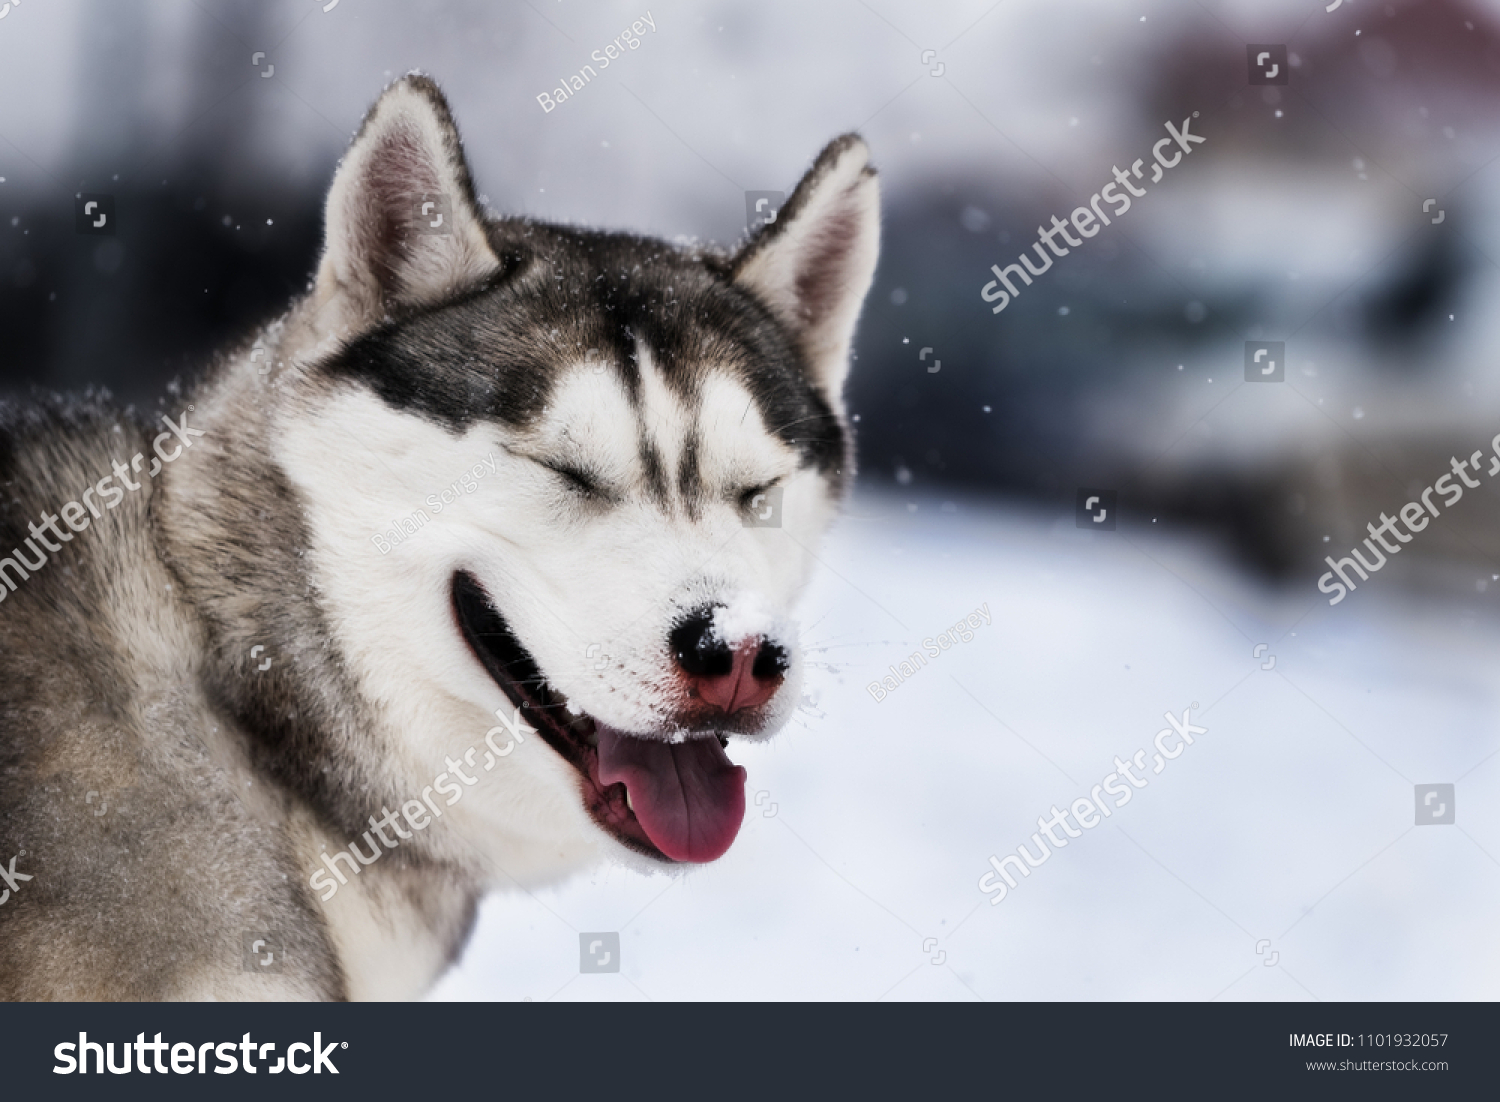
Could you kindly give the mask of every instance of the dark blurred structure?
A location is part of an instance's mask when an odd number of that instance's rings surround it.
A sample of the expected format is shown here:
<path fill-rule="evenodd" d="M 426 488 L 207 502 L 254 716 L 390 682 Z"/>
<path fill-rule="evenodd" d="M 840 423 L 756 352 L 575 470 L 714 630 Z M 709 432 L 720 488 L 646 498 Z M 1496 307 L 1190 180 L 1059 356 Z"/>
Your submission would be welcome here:
<path fill-rule="evenodd" d="M 1336 430 L 1291 454 L 1208 454 L 1185 464 L 1172 450 L 1194 417 L 1178 418 L 1185 383 L 1236 386 L 1246 339 L 1297 339 L 1304 345 L 1339 346 L 1347 363 L 1367 376 L 1368 406 L 1402 403 L 1402 393 L 1441 371 L 1453 357 L 1450 312 L 1471 305 L 1476 274 L 1493 275 L 1494 263 L 1457 227 L 1495 214 L 1456 188 L 1475 170 L 1454 155 L 1453 117 L 1491 127 L 1500 115 L 1500 33 L 1491 14 L 1467 3 L 1379 4 L 1358 24 L 1308 21 L 1291 44 L 1294 81 L 1289 87 L 1246 87 L 1245 47 L 1212 18 L 1195 21 L 1192 32 L 1165 44 L 1146 70 L 1160 76 L 1143 90 L 1142 117 L 1177 121 L 1191 114 L 1213 152 L 1143 199 L 1113 227 L 1062 259 L 993 319 L 978 294 L 994 263 L 1009 264 L 1037 238 L 1033 227 L 1067 215 L 1110 177 L 1112 152 L 1100 150 L 1097 179 L 1075 189 L 1034 163 L 1024 175 L 956 181 L 936 190 L 892 199 L 879 283 L 868 309 L 850 401 L 861 414 L 862 476 L 921 491 L 950 486 L 1046 501 L 1065 514 L 1079 485 L 1118 488 L 1123 522 L 1175 518 L 1220 530 L 1248 563 L 1274 575 L 1308 567 L 1326 532 L 1338 540 L 1363 527 L 1362 504 L 1406 493 L 1405 478 L 1391 479 L 1395 453 L 1403 453 L 1428 482 L 1443 470 L 1442 441 L 1396 439 L 1382 456 Z M 1336 214 L 1344 194 L 1301 187 L 1316 174 L 1345 181 L 1349 193 L 1374 175 L 1398 193 L 1393 225 L 1353 226 L 1372 251 L 1367 272 L 1347 282 L 1288 282 L 1286 270 L 1212 257 L 1195 272 L 1163 261 L 1159 211 L 1198 191 L 1195 213 L 1227 222 L 1251 217 L 1221 185 L 1239 175 Z M 1305 243 L 1290 224 L 1265 223 L 1254 230 L 1284 247 L 1288 269 Z M 1446 224 L 1432 227 L 1412 186 L 1446 198 Z M 1160 132 L 1126 137 L 1112 148 L 1143 153 Z M 1472 558 L 1476 542 L 1464 537 L 1446 549 Z"/>
<path fill-rule="evenodd" d="M 1454 369 L 1451 313 L 1478 310 L 1475 280 L 1495 273 L 1472 227 L 1500 224 L 1500 213 L 1472 183 L 1500 132 L 1500 33 L 1490 12 L 1455 0 L 1360 5 L 1357 19 L 1312 19 L 1288 27 L 1293 81 L 1277 89 L 1246 86 L 1244 44 L 1221 18 L 1197 8 L 1148 49 L 1124 45 L 1099 71 L 1136 106 L 1140 126 L 1089 152 L 1090 173 L 1065 182 L 1036 158 L 889 191 L 883 255 L 860 339 L 849 399 L 859 421 L 862 478 L 922 492 L 985 491 L 1046 503 L 1065 515 L 1080 484 L 1118 489 L 1125 524 L 1172 517 L 1221 530 L 1252 564 L 1274 574 L 1307 568 L 1326 534 L 1344 544 L 1373 504 L 1404 492 L 1408 461 L 1420 470 L 1447 445 L 1388 417 L 1384 442 L 1332 424 L 1259 449 L 1205 443 L 1207 410 L 1238 377 L 1246 339 L 1286 340 L 1319 351 L 1318 386 L 1335 374 L 1372 412 L 1411 406 L 1412 385 Z M 333 132 L 317 151 L 328 172 L 294 178 L 255 152 L 270 111 L 248 44 L 281 40 L 287 9 L 238 0 L 193 9 L 183 126 L 168 134 L 152 121 L 138 74 L 151 57 L 140 12 L 96 0 L 79 23 L 83 103 L 66 168 L 45 176 L 21 171 L 0 193 L 0 393 L 105 385 L 124 401 L 152 401 L 171 378 L 196 374 L 214 350 L 279 312 L 306 284 L 319 249 L 322 191 L 337 155 Z M 1108 179 L 1112 163 L 1147 152 L 1163 122 L 1196 113 L 1209 142 L 1117 225 L 1058 263 L 997 317 L 978 296 L 993 263 L 1008 264 L 1036 238 L 1032 227 L 1069 212 Z M 1284 190 L 1288 211 L 1318 208 L 1370 251 L 1356 278 L 1316 273 L 1298 280 L 1269 260 L 1203 245 L 1203 258 L 1183 262 L 1184 241 L 1261 217 L 1251 232 L 1295 257 L 1306 236 L 1297 223 L 1247 211 L 1245 196 Z M 96 237 L 75 229 L 75 194 L 113 195 L 118 232 Z M 1418 192 L 1446 197 L 1447 225 L 1429 226 Z M 1484 535 L 1475 532 L 1450 548 L 1472 558 Z"/>
<path fill-rule="evenodd" d="M 109 105 L 107 110 L 82 112 L 66 178 L 46 178 L 46 188 L 7 191 L 0 229 L 0 329 L 5 335 L 0 381 L 8 395 L 23 395 L 34 386 L 66 391 L 101 384 L 123 401 L 149 401 L 160 395 L 167 380 L 196 373 L 216 348 L 282 310 L 289 297 L 305 288 L 321 235 L 321 195 L 288 189 L 269 166 L 260 171 L 244 146 L 253 129 L 255 103 L 245 87 L 259 76 L 245 64 L 242 38 L 255 39 L 263 5 L 241 3 L 198 14 L 187 91 L 191 124 L 165 140 L 146 118 L 139 74 L 148 61 L 143 20 L 122 6 L 95 4 L 83 27 L 82 102 Z M 114 196 L 115 232 L 99 236 L 78 232 L 74 196 L 86 193 Z"/>

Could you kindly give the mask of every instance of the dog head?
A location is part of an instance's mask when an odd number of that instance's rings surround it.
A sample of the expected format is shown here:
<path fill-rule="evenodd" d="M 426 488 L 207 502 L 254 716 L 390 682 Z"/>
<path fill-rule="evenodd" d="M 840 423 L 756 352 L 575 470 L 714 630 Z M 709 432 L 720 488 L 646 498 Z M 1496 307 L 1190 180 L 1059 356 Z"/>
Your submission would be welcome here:
<path fill-rule="evenodd" d="M 441 767 L 481 782 L 471 800 L 486 828 L 568 850 L 609 838 L 643 855 L 674 861 L 711 861 L 729 848 L 744 814 L 744 772 L 729 759 L 730 739 L 768 737 L 798 704 L 799 656 L 790 614 L 817 544 L 851 476 L 851 444 L 841 396 L 855 323 L 876 266 L 879 192 L 863 141 L 848 135 L 828 145 L 776 218 L 733 255 L 675 247 L 659 240 L 488 217 L 479 209 L 449 109 L 431 81 L 412 75 L 391 86 L 372 109 L 336 175 L 327 200 L 325 248 L 311 295 L 281 335 L 274 455 L 303 504 L 312 575 L 345 664 L 397 734 L 392 751 L 417 779 Z"/>

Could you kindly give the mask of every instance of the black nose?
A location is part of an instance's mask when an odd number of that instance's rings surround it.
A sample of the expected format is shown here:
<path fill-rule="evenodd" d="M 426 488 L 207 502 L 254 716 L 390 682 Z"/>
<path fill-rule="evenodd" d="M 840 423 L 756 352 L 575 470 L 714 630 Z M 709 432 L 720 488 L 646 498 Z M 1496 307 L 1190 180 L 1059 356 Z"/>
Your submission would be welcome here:
<path fill-rule="evenodd" d="M 788 669 L 790 665 L 786 649 L 763 639 L 752 667 L 752 675 L 757 679 L 765 681 L 781 677 Z"/>
<path fill-rule="evenodd" d="M 730 674 L 733 664 L 733 652 L 727 643 L 713 632 L 712 609 L 696 611 L 673 629 L 668 638 L 676 660 L 684 672 L 693 677 L 716 677 Z"/>
<path fill-rule="evenodd" d="M 713 629 L 714 607 L 694 611 L 670 632 L 669 642 L 676 660 L 683 672 L 692 677 L 705 678 L 722 677 L 733 673 L 735 653 L 729 642 L 718 636 Z M 790 666 L 786 649 L 763 638 L 743 641 L 758 643 L 750 673 L 756 678 L 763 681 L 781 677 Z"/>

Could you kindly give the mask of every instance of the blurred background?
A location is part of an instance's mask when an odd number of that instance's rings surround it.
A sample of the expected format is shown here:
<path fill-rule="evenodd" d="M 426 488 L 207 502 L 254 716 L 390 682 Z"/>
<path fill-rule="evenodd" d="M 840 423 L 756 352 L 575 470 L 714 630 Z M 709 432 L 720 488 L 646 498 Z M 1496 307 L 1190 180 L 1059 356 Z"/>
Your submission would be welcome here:
<path fill-rule="evenodd" d="M 887 191 L 884 260 L 861 336 L 852 392 L 866 481 L 917 490 L 947 487 L 1066 505 L 1080 484 L 1118 489 L 1125 524 L 1175 517 L 1222 532 L 1248 565 L 1277 577 L 1314 567 L 1322 536 L 1347 546 L 1374 501 L 1401 495 L 1468 432 L 1487 442 L 1500 405 L 1500 374 L 1489 361 L 1500 236 L 1495 200 L 1500 144 L 1500 20 L 1493 5 L 1457 2 L 1236 3 L 892 4 L 664 6 L 660 25 L 598 85 L 546 112 L 537 101 L 642 13 L 627 4 L 174 0 L 122 4 L 14 4 L 0 23 L 0 333 L 0 388 L 105 386 L 124 401 L 155 398 L 169 378 L 194 373 L 217 346 L 275 315 L 305 284 L 319 245 L 322 193 L 353 128 L 384 82 L 414 67 L 433 73 L 450 92 L 482 190 L 496 211 L 732 243 L 745 232 L 744 191 L 786 191 L 830 136 L 857 127 L 871 140 Z M 1033 228 L 1075 208 L 1189 114 L 1207 141 L 1114 225 L 1061 262 L 997 317 L 978 299 L 992 263 L 1009 264 L 1036 239 Z M 1500 550 L 1487 521 L 1465 515 L 1406 558 L 1463 559 Z M 1245 388 L 1239 360 L 1246 340 L 1286 342 L 1286 385 Z M 1288 85 L 1248 85 L 1245 36 L 1287 46 Z M 101 238 L 76 232 L 74 198 L 87 193 L 113 197 L 116 233 Z"/>
<path fill-rule="evenodd" d="M 673 889 L 619 870 L 550 894 L 492 899 L 470 958 L 442 993 L 472 997 L 746 996 L 909 997 L 1496 997 L 1500 960 L 1481 934 L 1500 911 L 1495 604 L 1500 584 L 1500 510 L 1488 481 L 1332 610 L 1313 582 L 1377 522 L 1500 431 L 1500 3 L 1456 0 L 1054 0 L 630 3 L 331 0 L 11 0 L 0 12 L 0 394 L 105 387 L 123 402 L 151 403 L 304 290 L 320 245 L 322 192 L 364 111 L 386 81 L 420 67 L 447 89 L 484 200 L 497 212 L 732 244 L 747 232 L 746 191 L 788 191 L 826 140 L 856 128 L 870 141 L 885 189 L 883 257 L 859 337 L 849 402 L 859 421 L 860 489 L 809 596 L 808 641 L 820 673 L 795 732 L 761 761 L 782 812 L 751 828 L 724 863 L 689 877 L 673 921 L 649 929 L 630 988 L 583 990 L 572 971 L 568 929 L 623 929 L 617 902 Z M 1143 836 L 1093 854 L 993 912 L 973 887 L 988 854 L 1027 841 L 1029 815 L 1077 794 L 1056 777 L 1098 777 L 1191 700 L 1229 710 L 1247 741 Z M 1064 218 L 1186 118 L 1204 142 L 1120 216 L 993 315 L 980 290 L 1056 216 Z M 878 705 L 862 687 L 919 644 L 987 600 L 998 629 Z M 1238 941 L 1301 922 L 1327 891 L 1342 884 L 1349 911 L 1324 927 L 1294 983 L 1291 951 L 1270 973 Z M 589 85 L 548 112 L 537 102 L 649 10 L 657 29 Z M 1457 830 L 1412 831 L 1411 784 L 1461 778 Z M 1078 531 L 1073 507 L 1081 486 L 1117 492 L 1117 530 Z M 1284 382 L 1246 383 L 1246 342 L 1284 342 Z M 1251 44 L 1285 47 L 1286 84 L 1252 84 Z M 111 199 L 115 233 L 85 233 L 74 207 L 86 195 Z M 1208 906 L 1205 930 L 1170 948 L 1151 930 Z M 1407 847 L 1456 837 L 1440 862 Z M 727 963 L 702 925 L 739 939 Z M 855 757 L 861 797 L 826 778 L 849 774 Z M 1038 753 L 1056 770 L 1026 787 Z M 1448 922 L 1434 950 L 1431 906 Z"/>

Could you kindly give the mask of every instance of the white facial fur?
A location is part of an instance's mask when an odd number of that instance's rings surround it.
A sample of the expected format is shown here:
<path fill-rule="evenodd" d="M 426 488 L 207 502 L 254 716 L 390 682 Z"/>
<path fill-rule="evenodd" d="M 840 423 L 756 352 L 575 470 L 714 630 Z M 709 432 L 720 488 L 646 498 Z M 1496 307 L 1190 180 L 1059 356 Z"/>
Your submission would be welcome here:
<path fill-rule="evenodd" d="M 324 349 L 369 331 L 387 317 L 438 304 L 499 271 L 447 105 L 432 81 L 414 74 L 392 83 L 372 109 L 337 174 L 327 200 L 325 248 L 307 310 L 274 359 L 287 362 L 285 406 L 275 416 L 273 453 L 305 504 L 312 576 L 346 665 L 378 712 L 391 769 L 411 783 L 410 799 L 484 738 L 511 706 L 462 638 L 451 607 L 450 580 L 461 569 L 475 575 L 554 687 L 600 721 L 646 737 L 669 737 L 676 696 L 668 634 L 683 612 L 715 602 L 730 606 L 718 625 L 771 633 L 789 651 L 793 669 L 765 712 L 765 734 L 785 723 L 797 697 L 795 641 L 784 628 L 815 544 L 835 511 L 835 488 L 780 441 L 732 372 L 711 373 L 691 410 L 663 383 L 645 347 L 636 348 L 642 406 L 639 417 L 611 369 L 581 363 L 556 380 L 548 410 L 525 434 L 483 423 L 458 437 L 416 414 L 399 412 L 354 382 L 330 392 L 306 364 Z M 847 134 L 831 143 L 793 193 L 776 224 L 745 244 L 731 265 L 730 280 L 769 310 L 799 349 L 811 382 L 838 412 L 855 322 L 874 273 L 879 237 L 878 185 L 863 141 Z M 544 878 L 592 857 L 606 838 L 581 806 L 578 775 L 539 737 L 532 736 L 445 813 L 452 831 L 423 836 L 466 857 L 475 849 L 520 882 Z M 621 490 L 614 504 L 586 503 L 538 459 L 583 465 Z M 746 528 L 739 494 L 779 478 L 783 494 L 780 528 Z M 706 499 L 694 514 L 676 492 L 679 457 L 695 436 Z M 412 211 L 430 193 L 451 199 L 451 234 L 419 233 Z M 641 436 L 652 441 L 671 490 L 664 505 L 647 493 L 640 455 Z M 427 502 L 486 459 L 494 463 L 475 488 L 437 512 Z M 372 537 L 425 510 L 424 526 L 383 553 Z"/>
<path fill-rule="evenodd" d="M 410 778 L 412 798 L 495 725 L 495 712 L 514 713 L 507 699 L 467 647 L 451 610 L 450 583 L 457 570 L 477 577 L 554 687 L 602 722 L 645 736 L 669 737 L 678 692 L 667 635 L 685 611 L 707 604 L 729 604 L 746 627 L 767 632 L 793 656 L 792 671 L 767 709 L 764 735 L 780 727 L 797 704 L 798 664 L 789 619 L 813 546 L 835 511 L 829 484 L 765 427 L 747 390 L 728 372 L 709 376 L 694 414 L 663 384 L 647 350 L 639 348 L 642 409 L 635 411 L 614 371 L 581 364 L 559 378 L 546 412 L 524 435 L 487 422 L 457 437 L 429 421 L 393 410 L 368 390 L 350 384 L 279 422 L 276 455 L 308 507 L 312 571 L 339 646 L 362 690 L 386 715 L 384 736 L 399 774 Z M 589 859 L 605 838 L 581 806 L 578 774 L 539 737 L 530 737 L 448 812 L 468 840 L 519 878 Z M 783 488 L 782 528 L 744 527 L 743 490 L 776 480 Z M 676 493 L 677 458 L 696 432 L 705 500 L 693 520 Z M 539 459 L 586 468 L 620 491 L 622 500 L 609 505 L 585 501 Z M 640 454 L 642 430 L 659 452 L 673 490 L 665 507 L 649 498 Z M 399 518 L 425 512 L 430 519 L 384 553 L 374 540 Z M 436 512 L 428 503 L 479 463 L 484 469 L 473 488 Z"/>

